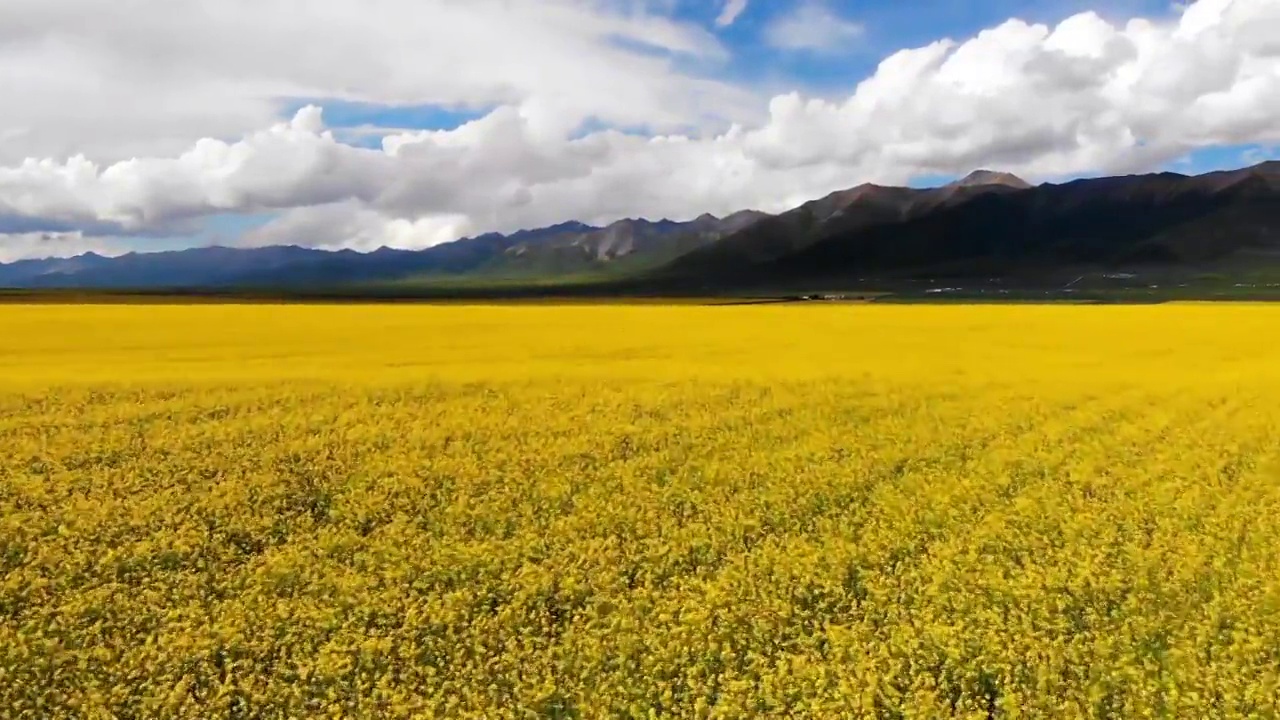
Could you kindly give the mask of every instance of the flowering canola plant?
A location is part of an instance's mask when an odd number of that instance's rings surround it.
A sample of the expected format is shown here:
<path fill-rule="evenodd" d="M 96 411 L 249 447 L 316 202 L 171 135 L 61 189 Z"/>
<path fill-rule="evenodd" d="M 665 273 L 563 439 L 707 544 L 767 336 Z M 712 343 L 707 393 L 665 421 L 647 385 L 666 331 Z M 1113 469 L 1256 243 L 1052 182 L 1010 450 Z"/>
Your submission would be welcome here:
<path fill-rule="evenodd" d="M 1074 306 L 433 306 L 211 305 L 0 305 L 0 716 L 18 718 L 248 718 L 1257 717 L 1280 714 L 1280 307 L 1258 305 Z"/>

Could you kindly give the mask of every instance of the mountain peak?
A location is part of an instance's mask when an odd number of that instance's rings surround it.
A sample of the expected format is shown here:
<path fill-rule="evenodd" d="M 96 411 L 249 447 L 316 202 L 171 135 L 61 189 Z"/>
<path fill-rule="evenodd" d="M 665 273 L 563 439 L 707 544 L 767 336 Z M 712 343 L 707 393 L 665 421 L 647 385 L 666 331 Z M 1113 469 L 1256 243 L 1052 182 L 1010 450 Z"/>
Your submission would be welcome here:
<path fill-rule="evenodd" d="M 949 184 L 950 187 L 972 187 L 996 185 L 1019 189 L 1027 189 L 1033 186 L 1015 175 L 1009 173 L 992 171 L 985 169 L 978 169 L 961 179 Z"/>
<path fill-rule="evenodd" d="M 550 232 L 576 232 L 593 230 L 596 227 L 575 220 L 571 220 L 543 228 Z"/>
<path fill-rule="evenodd" d="M 1266 175 L 1280 174 L 1280 160 L 1269 160 L 1260 163 L 1250 168 L 1251 171 Z"/>

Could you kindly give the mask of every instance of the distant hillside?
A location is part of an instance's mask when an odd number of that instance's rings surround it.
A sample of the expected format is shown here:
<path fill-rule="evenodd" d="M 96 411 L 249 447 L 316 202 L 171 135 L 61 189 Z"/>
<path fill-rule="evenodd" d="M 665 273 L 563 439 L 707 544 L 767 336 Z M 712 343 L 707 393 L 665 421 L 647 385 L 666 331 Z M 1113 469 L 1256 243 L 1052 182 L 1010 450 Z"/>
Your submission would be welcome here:
<path fill-rule="evenodd" d="M 744 211 L 722 218 L 705 214 L 690 222 L 654 221 L 639 219 L 624 219 L 602 228 L 583 228 L 575 232 L 558 233 L 546 238 L 523 240 L 512 244 L 480 268 L 480 273 L 490 277 L 516 278 L 525 277 L 549 277 L 604 272 L 619 274 L 662 265 L 706 244 L 738 231 L 768 216 L 755 211 Z"/>
<path fill-rule="evenodd" d="M 747 211 L 720 218 L 708 214 L 687 222 L 626 219 L 601 228 L 574 222 L 504 235 L 488 234 L 417 251 L 383 249 L 369 253 L 288 247 L 244 248 L 215 247 L 108 258 L 96 255 L 0 264 L 0 288 L 291 288 L 395 286 L 482 287 L 583 283 L 610 292 L 716 291 L 792 287 L 825 287 L 938 277 L 981 278 L 1051 276 L 1108 269 L 1159 268 L 1171 274 L 1280 265 L 1280 161 L 1244 169 L 1193 176 L 1170 173 L 1099 178 L 1033 186 L 1010 174 L 981 170 L 940 188 L 917 189 L 866 184 L 834 193 L 775 216 Z"/>
<path fill-rule="evenodd" d="M 866 184 L 834 193 L 779 215 L 764 219 L 719 240 L 694 250 L 673 262 L 665 271 L 670 274 L 711 278 L 732 277 L 739 273 L 750 273 L 776 260 L 798 253 L 835 234 L 856 233 L 872 227 L 904 222 L 942 208 L 959 204 L 983 194 L 1012 193 L 1032 186 L 1012 176 L 979 171 L 959 181 L 939 188 L 921 190 Z"/>
<path fill-rule="evenodd" d="M 918 190 L 860 185 L 761 222 L 679 258 L 654 276 L 663 283 L 679 279 L 714 286 L 840 281 L 852 278 L 933 276 L 982 277 L 1064 267 L 1171 266 L 1191 267 L 1280 252 L 1280 162 L 1269 162 L 1251 168 L 1192 177 L 1171 173 L 1080 180 L 1058 185 L 1031 186 L 1012 176 L 982 171 L 942 188 Z"/>
<path fill-rule="evenodd" d="M 290 287 L 458 278 L 487 279 L 531 279 L 586 274 L 615 274 L 660 266 L 684 253 L 745 227 L 764 215 L 747 210 L 722 219 L 706 214 L 690 222 L 625 220 L 600 228 L 574 222 L 504 235 L 495 233 L 460 240 L 417 251 L 382 249 L 365 254 L 350 250 L 330 251 L 290 246 L 251 248 L 207 247 L 157 253 L 132 253 L 112 258 L 89 253 L 75 257 L 28 260 L 0 265 L 0 288 L 169 288 Z"/>

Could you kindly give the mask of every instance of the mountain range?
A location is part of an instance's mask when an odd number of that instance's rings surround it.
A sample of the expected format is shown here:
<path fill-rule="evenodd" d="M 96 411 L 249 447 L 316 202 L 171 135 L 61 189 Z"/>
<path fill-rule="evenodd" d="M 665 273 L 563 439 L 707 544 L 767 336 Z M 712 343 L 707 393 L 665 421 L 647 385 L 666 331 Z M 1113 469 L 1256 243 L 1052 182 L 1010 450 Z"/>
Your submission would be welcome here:
<path fill-rule="evenodd" d="M 872 278 L 953 277 L 985 278 L 1109 268 L 1196 268 L 1280 262 L 1280 162 L 1271 161 L 1248 168 L 1193 176 L 1169 173 L 1096 178 L 1033 186 L 1012 175 L 982 170 L 942 187 L 919 189 L 866 184 L 836 192 L 774 216 L 748 210 L 720 218 L 707 214 L 690 221 L 625 219 L 601 228 L 574 222 L 504 235 L 492 233 L 419 250 L 331 251 L 293 246 L 217 247 L 106 257 L 94 254 L 0 264 L 0 288 L 268 288 L 469 283 L 598 282 L 632 287 L 725 289 L 770 286 L 835 285 Z"/>
<path fill-rule="evenodd" d="M 624 219 L 601 228 L 575 222 L 506 234 L 491 233 L 418 250 L 379 249 L 365 254 L 352 250 L 333 251 L 295 246 L 239 247 L 216 246 L 109 257 L 90 252 L 73 257 L 24 260 L 0 265 L 0 288 L 96 288 L 127 289 L 160 288 L 308 287 L 417 280 L 423 282 L 469 279 L 478 282 L 515 283 L 549 278 L 612 277 L 656 267 L 700 246 L 742 229 L 765 215 L 748 211 L 720 218 L 707 214 L 688 222 Z"/>

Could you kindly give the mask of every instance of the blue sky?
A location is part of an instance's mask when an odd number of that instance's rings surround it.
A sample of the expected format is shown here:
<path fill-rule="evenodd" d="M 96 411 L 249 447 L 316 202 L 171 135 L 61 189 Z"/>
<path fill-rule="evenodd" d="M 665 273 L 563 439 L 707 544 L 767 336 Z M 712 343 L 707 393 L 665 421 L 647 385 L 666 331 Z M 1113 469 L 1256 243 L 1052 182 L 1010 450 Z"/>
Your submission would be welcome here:
<path fill-rule="evenodd" d="M 772 47 L 767 40 L 767 27 L 807 0 L 752 0 L 731 26 L 716 27 L 715 20 L 722 10 L 718 0 L 671 0 L 673 18 L 706 27 L 730 52 L 724 62 L 687 64 L 695 72 L 766 91 L 801 91 L 816 95 L 846 96 L 859 81 L 871 75 L 884 57 L 904 48 L 919 47 L 944 38 L 962 40 L 1013 18 L 1053 25 L 1074 14 L 1089 11 L 1120 24 L 1133 17 L 1171 17 L 1175 8 L 1166 0 L 827 0 L 821 4 L 836 16 L 863 27 L 863 34 L 855 41 L 833 50 L 790 52 Z M 279 105 L 280 116 L 285 119 L 307 104 L 323 105 L 327 124 L 335 128 L 368 126 L 433 130 L 450 129 L 486 114 L 493 106 L 385 105 L 316 96 L 285 98 Z"/>
<path fill-rule="evenodd" d="M 729 71 L 744 80 L 807 88 L 820 93 L 847 93 L 849 87 L 872 73 L 881 59 L 902 48 L 919 47 L 943 38 L 963 39 L 1013 18 L 1053 25 L 1078 12 L 1091 11 L 1121 19 L 1137 16 L 1155 16 L 1170 13 L 1170 3 L 1159 0 L 1107 0 L 1098 3 L 1087 0 L 1048 0 L 1040 3 L 1023 0 L 835 0 L 825 4 L 834 14 L 860 24 L 865 31 L 860 41 L 839 52 L 782 53 L 770 47 L 763 39 L 765 28 L 771 21 L 791 10 L 787 2 L 757 0 L 750 4 L 734 24 L 719 34 L 735 53 Z M 682 3 L 683 10 L 706 19 L 708 4 L 694 1 Z"/>
<path fill-rule="evenodd" d="M 690 64 L 695 71 L 768 93 L 798 91 L 817 97 L 843 98 L 862 80 L 872 75 L 883 58 L 901 49 L 922 46 L 944 38 L 962 40 L 1014 18 L 1052 26 L 1079 12 L 1092 12 L 1119 25 L 1134 17 L 1172 18 L 1178 8 L 1166 0 L 917 0 L 912 2 L 865 0 L 829 0 L 822 3 L 831 13 L 862 28 L 860 37 L 844 46 L 826 50 L 783 51 L 768 42 L 768 26 L 807 0 L 753 0 L 729 27 L 714 26 L 722 7 L 714 0 L 675 0 L 672 4 L 672 17 L 710 28 L 730 52 L 725 62 Z M 281 101 L 279 115 L 285 119 L 308 103 L 323 106 L 326 123 L 348 144 L 377 148 L 383 135 L 403 130 L 449 130 L 487 115 L 494 106 L 388 105 L 320 97 L 297 97 Z M 1174 171 L 1195 173 L 1242 166 L 1255 159 L 1275 156 L 1266 145 L 1234 145 L 1197 150 L 1163 167 Z M 579 127 L 578 136 L 609 127 L 640 135 L 648 132 L 644 126 L 608 124 L 589 118 Z M 912 178 L 910 185 L 921 186 L 947 182 L 958 174 L 929 174 Z"/>
<path fill-rule="evenodd" d="M 64 247 L 149 250 L 214 243 L 292 243 L 331 247 L 421 247 L 465 235 L 549 225 L 569 220 L 604 224 L 620 217 L 685 218 L 750 208 L 775 212 L 861 182 L 935 186 L 979 167 L 1015 172 L 1035 181 L 1160 169 L 1189 173 L 1239 167 L 1276 157 L 1280 139 L 1280 60 L 1268 48 L 1280 31 L 1280 13 L 1266 0 L 960 0 L 538 0 L 327 0 L 300 13 L 294 0 L 257 0 L 212 16 L 180 4 L 143 22 L 126 21 L 99 0 L 59 0 L 34 20 L 13 4 L 0 4 L 0 25 L 16 30 L 0 70 L 0 92 L 22 99 L 0 112 L 0 260 L 52 247 L 36 234 L 81 235 Z M 728 5 L 744 5 L 730 23 Z"/>
<path fill-rule="evenodd" d="M 1133 17 L 1168 17 L 1174 12 L 1170 3 L 1163 0 L 1052 0 L 1032 2 L 1025 0 L 855 0 L 829 0 L 823 4 L 834 14 L 862 27 L 862 36 L 841 48 L 824 51 L 782 51 L 767 43 L 767 27 L 806 0 L 753 0 L 731 26 L 714 27 L 721 8 L 715 0 L 677 0 L 672 13 L 675 18 L 708 27 L 730 52 L 726 62 L 690 64 L 697 72 L 766 91 L 801 91 L 818 96 L 843 96 L 872 73 L 883 58 L 903 48 L 919 47 L 944 38 L 962 40 L 1013 18 L 1052 25 L 1078 12 L 1091 11 L 1119 23 Z M 335 128 L 381 127 L 392 129 L 446 130 L 484 116 L 492 107 L 483 105 L 474 107 L 426 105 L 392 106 L 316 97 L 295 97 L 280 102 L 280 117 L 288 117 L 307 104 L 323 105 L 327 124 Z"/>

